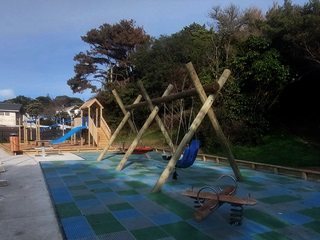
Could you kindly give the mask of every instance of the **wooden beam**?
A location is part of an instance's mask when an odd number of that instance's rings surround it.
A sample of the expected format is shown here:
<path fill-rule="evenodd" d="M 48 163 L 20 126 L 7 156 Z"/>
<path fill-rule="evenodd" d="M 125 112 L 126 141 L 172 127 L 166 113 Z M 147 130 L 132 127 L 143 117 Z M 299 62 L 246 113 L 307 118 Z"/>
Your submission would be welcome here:
<path fill-rule="evenodd" d="M 171 148 L 171 153 L 175 152 L 175 147 L 164 125 L 159 115 L 156 115 L 155 119 L 166 141 L 169 146 L 170 150 Z M 150 110 L 151 112 L 154 108 L 154 105 L 153 105 L 151 100 L 148 94 L 141 81 L 140 82 L 139 80 L 138 85 L 143 96 L 143 97 L 148 104 Z"/>
<path fill-rule="evenodd" d="M 117 171 L 122 170 L 123 167 L 131 155 L 141 138 L 154 119 L 157 114 L 159 110 L 159 107 L 155 106 L 151 113 L 142 127 L 126 152 L 123 158 L 118 165 L 116 169 Z M 171 85 L 169 85 L 163 95 L 164 96 L 169 95 L 172 90 L 173 86 Z"/>
<path fill-rule="evenodd" d="M 169 102 L 180 99 L 197 95 L 197 92 L 195 88 L 189 90 L 173 94 L 167 95 L 169 96 L 164 96 L 157 98 L 151 99 L 152 104 L 156 105 L 160 105 L 158 104 Z M 206 93 L 215 93 L 219 91 L 221 89 L 220 88 L 219 84 L 215 83 L 211 83 L 213 84 L 208 84 L 204 86 L 203 87 Z M 145 107 L 148 106 L 148 102 L 145 101 L 135 104 L 123 106 L 127 110 L 131 110 L 137 108 Z"/>
<path fill-rule="evenodd" d="M 212 108 L 208 111 L 208 116 L 216 133 L 225 152 L 229 161 L 231 167 L 238 181 L 243 181 L 243 177 L 237 165 L 227 139 L 221 129 L 220 125 Z M 201 102 L 203 103 L 206 101 L 207 97 L 205 91 L 202 87 L 201 83 L 193 66 L 191 62 L 190 62 L 186 64 L 187 69 L 196 89 L 198 91 Z M 231 73 L 230 70 L 226 69 L 221 76 L 218 82 L 222 84 L 224 84 Z"/>
<path fill-rule="evenodd" d="M 97 161 L 101 161 L 102 159 L 109 149 L 120 132 L 130 117 L 131 116 L 131 112 L 129 110 L 125 115 L 124 117 L 113 134 L 109 140 L 107 144 L 102 151 L 97 159 Z M 140 95 L 139 94 L 137 98 L 134 102 L 134 104 L 139 102 L 140 100 L 141 102 L 142 96 Z M 121 102 L 121 100 L 115 90 L 112 90 L 116 92 L 114 94 L 115 98 L 119 98 L 116 100 Z"/>

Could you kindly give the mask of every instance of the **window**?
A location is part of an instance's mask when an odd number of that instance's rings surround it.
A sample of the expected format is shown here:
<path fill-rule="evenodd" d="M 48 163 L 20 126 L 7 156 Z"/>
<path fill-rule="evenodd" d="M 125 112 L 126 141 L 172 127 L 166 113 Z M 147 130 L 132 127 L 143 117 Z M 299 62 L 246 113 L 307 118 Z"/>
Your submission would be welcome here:
<path fill-rule="evenodd" d="M 10 114 L 11 113 L 7 112 L 0 111 L 0 116 L 10 116 Z"/>

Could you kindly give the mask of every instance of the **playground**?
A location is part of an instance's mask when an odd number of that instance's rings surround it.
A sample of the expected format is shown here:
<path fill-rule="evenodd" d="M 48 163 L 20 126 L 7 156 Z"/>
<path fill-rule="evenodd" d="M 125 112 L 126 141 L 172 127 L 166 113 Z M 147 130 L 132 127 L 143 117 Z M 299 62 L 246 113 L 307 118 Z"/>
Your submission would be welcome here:
<path fill-rule="evenodd" d="M 169 178 L 159 194 L 150 191 L 166 164 L 162 158 L 162 153 L 150 152 L 151 160 L 143 155 L 132 155 L 122 171 L 115 170 L 123 155 L 107 153 L 102 161 L 95 161 L 100 152 L 53 155 L 44 158 L 39 155 L 29 155 L 1 156 L 2 162 L 7 171 L 1 174 L 3 178 L 7 178 L 9 185 L 2 188 L 0 209 L 3 215 L 0 221 L 1 229 L 7 229 L 0 234 L 3 239 L 42 239 L 47 237 L 53 239 L 163 239 L 320 239 L 319 223 L 320 198 L 320 183 L 301 179 L 244 169 L 240 169 L 246 180 L 238 184 L 235 196 L 243 198 L 257 200 L 257 204 L 250 206 L 243 206 L 241 224 L 235 225 L 230 223 L 232 210 L 237 208 L 225 203 L 200 222 L 195 221 L 193 215 L 198 204 L 195 200 L 182 194 L 191 188 L 195 190 L 205 186 L 209 186 L 219 191 L 218 181 L 221 176 L 233 174 L 229 166 L 208 162 L 196 161 L 191 168 L 181 169 L 177 180 Z M 52 232 L 60 230 L 62 236 Z M 226 180 L 226 184 L 234 184 Z"/>
<path fill-rule="evenodd" d="M 281 175 L 293 169 L 250 163 L 249 169 L 244 169 L 245 162 L 236 161 L 211 107 L 231 72 L 226 69 L 217 82 L 209 86 L 202 86 L 191 64 L 186 65 L 195 88 L 183 93 L 170 94 L 173 87 L 169 85 L 161 97 L 151 100 L 142 83 L 138 82 L 141 93 L 133 104 L 125 106 L 116 91 L 112 92 L 124 116 L 113 134 L 102 117 L 102 106 L 95 98 L 87 102 L 81 107 L 81 117 L 74 122 L 72 130 L 60 138 L 49 142 L 50 145 L 59 144 L 69 139 L 74 142 L 75 133 L 80 133 L 80 145 L 82 149 L 85 144 L 92 147 L 91 151 L 68 154 L 58 152 L 47 154 L 48 147 L 42 142 L 41 154 L 28 152 L 20 158 L 39 163 L 43 176 L 63 237 L 69 239 L 225 239 L 320 239 L 319 227 L 320 223 L 319 181 L 307 181 L 311 175 L 318 179 L 317 173 L 306 170 L 299 172 L 301 179 Z M 198 94 L 203 104 L 178 145 L 174 145 L 158 113 L 160 109 L 157 105 Z M 213 129 L 225 151 L 225 164 L 220 164 L 220 159 L 213 161 L 206 161 L 206 156 L 202 155 L 202 162 L 199 158 L 200 142 L 194 137 L 205 116 L 209 117 Z M 167 152 L 158 151 L 149 147 L 139 147 L 140 140 L 154 119 L 160 129 L 168 147 Z M 112 147 L 116 138 L 127 122 L 136 136 L 128 146 L 116 151 Z M 149 107 L 150 113 L 139 131 L 130 117 L 132 108 Z M 19 157 L 14 157 L 6 162 L 9 169 L 20 164 L 10 165 L 12 159 L 19 161 Z M 260 167 L 270 170 L 269 174 L 256 171 Z M 10 146 L 15 153 L 14 137 L 10 142 Z M 1 183 L 10 183 L 10 179 Z M 142 96 L 145 101 L 141 102 Z"/>
<path fill-rule="evenodd" d="M 23 121 L 19 120 L 20 123 L 18 127 L 1 127 L 2 141 L 9 141 L 9 144 L 3 144 L 4 147 L 15 154 L 32 153 L 42 151 L 42 153 L 46 152 L 58 152 L 62 149 L 68 148 L 70 150 L 77 148 L 97 149 L 105 145 L 109 141 L 111 134 L 111 130 L 102 116 L 103 108 L 104 108 L 97 99 L 91 99 L 83 104 L 80 108 L 81 116 L 68 120 L 61 119 L 52 125 L 40 125 L 41 119 L 47 119 L 51 116 L 39 116 L 33 119 Z"/>

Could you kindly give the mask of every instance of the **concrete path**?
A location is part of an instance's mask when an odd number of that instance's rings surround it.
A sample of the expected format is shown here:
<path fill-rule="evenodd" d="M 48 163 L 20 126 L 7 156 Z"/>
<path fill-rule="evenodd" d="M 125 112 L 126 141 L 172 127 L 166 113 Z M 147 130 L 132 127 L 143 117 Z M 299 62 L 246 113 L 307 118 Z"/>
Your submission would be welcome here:
<path fill-rule="evenodd" d="M 41 155 L 9 155 L 0 148 L 0 168 L 4 168 L 5 172 L 0 173 L 0 182 L 2 182 L 0 189 L 0 240 L 38 240 L 42 239 L 58 240 L 63 239 L 60 230 L 46 185 L 39 163 L 39 161 L 49 161 L 53 159 L 57 160 L 61 159 L 80 160 L 82 159 L 72 154 L 62 156 L 58 155 L 42 157 Z M 4 186 L 5 184 L 7 181 L 8 185 Z"/>

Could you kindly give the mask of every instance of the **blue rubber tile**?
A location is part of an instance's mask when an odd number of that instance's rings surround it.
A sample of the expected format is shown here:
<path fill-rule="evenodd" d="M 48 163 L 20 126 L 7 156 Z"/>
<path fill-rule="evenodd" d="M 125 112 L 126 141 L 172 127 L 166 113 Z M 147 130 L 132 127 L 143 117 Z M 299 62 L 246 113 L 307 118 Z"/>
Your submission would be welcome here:
<path fill-rule="evenodd" d="M 120 231 L 122 232 L 108 233 L 110 234 L 101 235 L 97 236 L 97 239 L 100 240 L 134 240 L 137 238 L 134 238 L 132 234 L 128 231 Z"/>
<path fill-rule="evenodd" d="M 122 225 L 126 227 L 126 229 L 130 230 L 134 230 L 146 228 L 152 227 L 156 226 L 150 219 L 142 215 L 135 218 L 131 218 L 122 220 L 121 223 Z"/>
<path fill-rule="evenodd" d="M 309 207 L 320 207 L 320 196 L 313 198 L 311 198 L 304 200 L 304 204 L 308 206 Z"/>
<path fill-rule="evenodd" d="M 82 240 L 90 239 L 94 239 L 95 235 L 89 224 L 86 220 L 85 217 L 80 216 L 78 217 L 74 217 L 62 219 L 61 222 L 66 236 L 68 240 L 75 240 L 84 239 Z"/>
<path fill-rule="evenodd" d="M 85 200 L 82 200 L 76 201 L 77 206 L 80 208 L 82 208 L 92 206 L 103 205 L 100 200 L 96 199 L 89 199 Z"/>
<path fill-rule="evenodd" d="M 123 220 L 135 218 L 142 216 L 142 214 L 138 211 L 134 209 L 128 209 L 126 210 L 112 211 L 113 215 L 119 220 L 121 221 Z"/>
<path fill-rule="evenodd" d="M 74 200 L 72 196 L 69 191 L 65 188 L 60 188 L 58 189 L 52 189 L 51 192 L 52 197 L 56 205 L 57 204 L 69 202 L 73 202 Z"/>
<path fill-rule="evenodd" d="M 148 198 L 142 195 L 130 195 L 126 196 L 122 196 L 123 199 L 128 202 L 134 202 L 148 200 Z"/>
<path fill-rule="evenodd" d="M 289 213 L 279 214 L 278 217 L 279 218 L 291 224 L 298 225 L 300 225 L 314 221 L 314 219 L 302 214 L 300 214 L 296 212 L 293 212 Z"/>
<path fill-rule="evenodd" d="M 175 214 L 170 212 L 166 213 L 158 214 L 156 214 L 148 217 L 152 220 L 150 221 L 154 222 L 156 225 L 160 225 L 173 223 L 177 222 L 182 221 L 182 218 L 181 218 Z"/>
<path fill-rule="evenodd" d="M 241 232 L 244 234 L 250 233 L 250 235 L 261 234 L 272 231 L 273 230 L 263 225 L 259 224 L 255 222 L 244 218 L 240 227 L 238 227 L 237 231 Z"/>
<path fill-rule="evenodd" d="M 81 207 L 80 210 L 83 215 L 89 215 L 96 214 L 100 214 L 109 212 L 109 211 L 104 205 L 98 204 L 100 205 L 90 206 Z"/>

